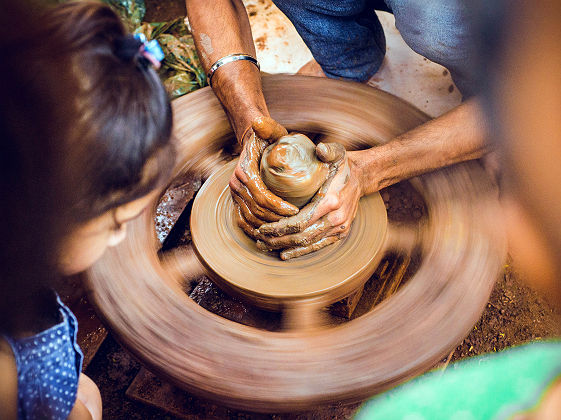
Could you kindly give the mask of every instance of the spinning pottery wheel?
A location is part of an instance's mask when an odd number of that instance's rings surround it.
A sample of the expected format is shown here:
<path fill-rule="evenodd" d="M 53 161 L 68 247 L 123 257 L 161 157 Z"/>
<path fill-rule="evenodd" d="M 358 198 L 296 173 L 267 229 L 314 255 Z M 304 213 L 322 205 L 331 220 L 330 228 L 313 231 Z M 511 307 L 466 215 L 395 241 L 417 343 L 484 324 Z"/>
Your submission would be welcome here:
<path fill-rule="evenodd" d="M 344 298 L 363 284 L 372 275 L 382 255 L 380 251 L 386 238 L 387 218 L 384 204 L 378 192 L 361 200 L 354 223 L 349 235 L 345 240 L 313 253 L 287 261 L 280 260 L 278 254 L 259 251 L 254 241 L 248 237 L 237 226 L 234 214 L 235 209 L 230 193 L 228 183 L 237 163 L 236 159 L 225 165 L 207 180 L 195 199 L 191 215 L 191 231 L 194 246 L 201 262 L 208 268 L 207 272 L 220 287 L 266 309 L 297 311 L 290 320 L 292 327 L 303 326 L 299 311 L 311 312 L 306 307 L 312 305 L 317 309 Z"/>
<path fill-rule="evenodd" d="M 334 401 L 356 401 L 380 392 L 433 366 L 465 337 L 481 314 L 506 255 L 504 237 L 498 224 L 496 192 L 476 161 L 415 178 L 414 185 L 426 202 L 428 216 L 422 225 L 408 228 L 387 225 L 384 216 L 374 222 L 361 248 L 370 260 L 362 266 L 365 271 L 351 269 L 345 280 L 337 276 L 331 286 L 300 285 L 293 295 L 264 287 L 258 290 L 225 279 L 232 271 L 221 273 L 220 258 L 208 257 L 203 238 L 197 231 L 201 223 L 221 222 L 217 229 L 228 229 L 228 221 L 212 211 L 199 212 L 198 201 L 207 194 L 215 195 L 214 209 L 227 205 L 229 196 L 225 184 L 232 167 L 219 168 L 199 192 L 190 217 L 196 252 L 190 247 L 177 248 L 159 258 L 154 223 L 155 205 L 130 225 L 127 240 L 109 251 L 88 273 L 94 303 L 117 338 L 154 373 L 191 392 L 239 409 L 268 412 L 299 410 Z M 272 116 L 290 130 L 332 135 L 349 150 L 380 144 L 426 121 L 427 117 L 410 105 L 389 94 L 361 85 L 332 80 L 289 76 L 264 77 L 264 91 Z M 216 158 L 231 142 L 232 133 L 226 117 L 212 92 L 207 88 L 174 101 L 175 134 L 178 160 L 173 176 L 214 172 Z M 409 252 L 415 247 L 423 260 L 413 277 L 398 292 L 366 314 L 338 327 L 320 327 L 320 308 L 350 293 L 367 279 L 386 250 L 393 249 Z M 263 331 L 224 319 L 195 304 L 182 289 L 184 281 L 205 271 L 224 289 L 258 305 L 285 311 L 286 329 L 280 332 Z M 306 271 L 315 270 L 312 259 L 335 258 L 351 243 L 352 236 L 313 255 L 286 262 L 289 266 L 301 264 L 302 282 L 306 281 Z M 350 231 L 360 236 L 370 220 L 358 220 Z M 379 196 L 374 195 L 362 206 L 382 204 Z M 352 265 L 352 253 L 338 265 Z M 248 278 L 260 272 L 248 268 L 245 273 Z M 230 253 L 239 257 L 243 252 L 234 250 Z"/>

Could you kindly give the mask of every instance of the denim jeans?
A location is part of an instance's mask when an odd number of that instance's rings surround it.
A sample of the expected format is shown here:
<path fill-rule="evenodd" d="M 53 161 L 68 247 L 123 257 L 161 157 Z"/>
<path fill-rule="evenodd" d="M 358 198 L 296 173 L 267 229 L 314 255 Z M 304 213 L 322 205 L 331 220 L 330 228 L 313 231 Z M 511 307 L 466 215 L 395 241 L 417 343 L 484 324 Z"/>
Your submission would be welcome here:
<path fill-rule="evenodd" d="M 472 65 L 473 34 L 471 30 L 472 17 L 466 0 L 273 0 L 280 10 L 284 12 L 291 21 L 328 77 L 348 79 L 360 82 L 368 80 L 379 69 L 386 51 L 384 32 L 374 10 L 390 11 L 394 14 L 397 27 L 406 43 L 416 52 L 432 61 L 439 63 L 449 70 L 459 90 L 465 95 L 473 94 Z"/>

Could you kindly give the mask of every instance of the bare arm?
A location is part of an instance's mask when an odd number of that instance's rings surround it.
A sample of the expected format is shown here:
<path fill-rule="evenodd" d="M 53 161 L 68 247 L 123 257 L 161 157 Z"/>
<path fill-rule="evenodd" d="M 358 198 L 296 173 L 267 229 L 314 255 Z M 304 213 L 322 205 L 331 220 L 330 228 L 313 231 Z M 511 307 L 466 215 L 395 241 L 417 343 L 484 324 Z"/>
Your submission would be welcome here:
<path fill-rule="evenodd" d="M 77 397 L 73 408 L 68 418 L 70 420 L 102 420 L 102 404 L 100 392 L 95 383 L 87 376 L 83 373 L 81 373 L 79 379 Z"/>
<path fill-rule="evenodd" d="M 17 416 L 17 368 L 13 353 L 8 343 L 0 337 L 0 419 L 12 420 L 16 420 Z"/>
<path fill-rule="evenodd" d="M 68 417 L 68 420 L 93 420 L 93 418 L 90 412 L 86 407 L 81 401 L 77 399 Z"/>
<path fill-rule="evenodd" d="M 356 166 L 363 195 L 369 194 L 406 179 L 440 168 L 460 162 L 478 158 L 486 153 L 484 118 L 479 100 L 474 97 L 443 115 L 399 136 L 386 144 L 363 151 L 349 153 L 349 157 Z"/>
<path fill-rule="evenodd" d="M 267 145 L 286 133 L 286 129 L 270 118 L 262 91 L 261 78 L 258 68 L 248 61 L 230 62 L 216 70 L 212 79 L 212 88 L 226 110 L 237 139 L 243 146 L 238 164 L 231 178 L 230 186 L 237 208 L 247 209 L 249 220 L 253 220 L 254 225 L 252 229 L 258 227 L 258 219 L 249 214 L 258 215 L 269 221 L 278 220 L 282 217 L 298 213 L 298 208 L 286 202 L 270 192 L 261 179 L 259 171 L 260 158 Z M 248 16 L 241 0 L 186 0 L 187 12 L 196 45 L 206 72 L 219 59 L 232 53 L 243 53 L 256 57 Z M 248 224 L 241 218 L 237 222 L 250 229 Z"/>
<path fill-rule="evenodd" d="M 200 55 L 201 61 L 206 72 L 219 59 L 227 55 L 235 53 L 244 53 L 255 57 L 256 55 L 248 17 L 244 6 L 241 0 L 186 0 L 187 13 L 192 30 L 195 43 Z M 260 73 L 256 66 L 247 61 L 238 61 L 226 65 L 217 70 L 212 79 L 213 90 L 225 108 L 228 114 L 237 138 L 241 141 L 241 137 L 244 131 L 258 116 L 270 116 L 262 92 Z"/>

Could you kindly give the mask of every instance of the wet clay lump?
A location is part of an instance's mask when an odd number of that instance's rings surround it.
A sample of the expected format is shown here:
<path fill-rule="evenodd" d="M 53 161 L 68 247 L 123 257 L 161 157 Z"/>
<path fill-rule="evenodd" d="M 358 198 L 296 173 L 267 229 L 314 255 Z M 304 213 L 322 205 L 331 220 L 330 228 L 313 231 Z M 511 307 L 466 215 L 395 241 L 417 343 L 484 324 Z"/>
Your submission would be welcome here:
<path fill-rule="evenodd" d="M 292 133 L 281 138 L 276 142 L 267 147 L 263 154 L 260 167 L 261 175 L 264 182 L 272 192 L 292 204 L 301 208 L 312 198 L 327 178 L 329 169 L 327 164 L 320 161 L 317 157 L 315 151 L 315 144 L 304 134 Z"/>

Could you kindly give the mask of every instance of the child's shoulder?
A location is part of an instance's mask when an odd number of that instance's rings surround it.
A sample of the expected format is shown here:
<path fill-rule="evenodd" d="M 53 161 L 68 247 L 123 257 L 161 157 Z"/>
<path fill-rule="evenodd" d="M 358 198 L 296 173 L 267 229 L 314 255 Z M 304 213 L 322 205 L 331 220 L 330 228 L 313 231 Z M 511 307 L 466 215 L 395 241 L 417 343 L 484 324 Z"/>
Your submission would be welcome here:
<path fill-rule="evenodd" d="M 15 359 L 9 343 L 5 339 L 0 336 L 0 412 L 0 419 L 17 419 L 17 368 Z"/>

